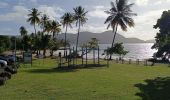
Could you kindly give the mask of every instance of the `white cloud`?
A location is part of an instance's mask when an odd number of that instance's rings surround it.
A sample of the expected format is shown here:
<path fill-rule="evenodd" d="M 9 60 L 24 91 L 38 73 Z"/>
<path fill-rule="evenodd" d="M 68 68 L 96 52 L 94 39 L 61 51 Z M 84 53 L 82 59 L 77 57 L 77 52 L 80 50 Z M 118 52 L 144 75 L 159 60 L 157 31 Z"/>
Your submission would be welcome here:
<path fill-rule="evenodd" d="M 140 6 L 142 6 L 147 5 L 149 0 L 136 0 L 136 4 Z"/>
<path fill-rule="evenodd" d="M 59 7 L 50 6 L 44 5 L 42 5 L 38 7 L 38 10 L 44 14 L 44 13 L 48 15 L 50 18 L 50 19 L 55 20 L 56 18 L 60 18 L 62 13 L 65 11 L 63 9 Z"/>
<path fill-rule="evenodd" d="M 13 12 L 8 13 L 4 14 L 1 14 L 0 17 L 0 21 L 10 21 L 19 22 L 23 23 L 23 22 L 26 18 L 27 17 L 28 9 L 24 8 L 26 7 L 20 6 L 14 6 L 13 8 Z"/>
<path fill-rule="evenodd" d="M 106 18 L 108 16 L 104 11 L 107 9 L 103 6 L 95 6 L 94 9 L 95 10 L 89 11 L 88 15 L 91 17 L 96 18 Z"/>
<path fill-rule="evenodd" d="M 14 6 L 12 10 L 13 11 L 5 14 L 1 14 L 0 17 L 0 21 L 3 22 L 8 21 L 12 21 L 18 23 L 25 23 L 27 18 L 27 14 L 29 13 L 28 11 L 29 9 L 23 6 Z M 60 17 L 62 12 L 65 10 L 63 10 L 59 7 L 53 7 L 44 5 L 40 5 L 37 9 L 41 12 L 46 14 L 51 18 L 49 19 L 55 20 L 55 19 Z"/>
<path fill-rule="evenodd" d="M 124 36 L 129 37 L 135 37 L 146 40 L 151 39 L 153 39 L 154 38 L 157 31 L 157 30 L 154 29 L 153 26 L 154 25 L 156 24 L 158 17 L 159 19 L 161 15 L 164 10 L 163 9 L 161 10 L 150 11 L 144 14 L 138 16 L 134 18 L 135 22 L 135 24 L 136 24 L 134 28 L 129 28 L 127 32 L 123 32 L 121 31 L 119 32 L 123 33 Z"/>

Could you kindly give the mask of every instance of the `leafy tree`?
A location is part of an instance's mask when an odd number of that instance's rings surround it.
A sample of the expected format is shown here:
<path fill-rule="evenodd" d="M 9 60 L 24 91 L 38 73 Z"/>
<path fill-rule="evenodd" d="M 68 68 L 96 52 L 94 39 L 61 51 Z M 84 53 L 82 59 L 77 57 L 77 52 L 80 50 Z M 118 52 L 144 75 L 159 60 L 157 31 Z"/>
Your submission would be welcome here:
<path fill-rule="evenodd" d="M 98 40 L 95 38 L 91 38 L 91 40 L 88 44 L 88 47 L 92 49 L 96 49 L 98 46 Z"/>
<path fill-rule="evenodd" d="M 88 47 L 93 50 L 93 61 L 95 64 L 95 49 L 99 48 L 98 47 L 98 40 L 95 38 L 91 38 L 91 40 L 88 44 Z"/>
<path fill-rule="evenodd" d="M 44 58 L 46 55 L 46 51 L 49 47 L 49 43 L 50 39 L 51 36 L 47 34 L 43 35 L 42 36 L 42 42 L 41 40 L 42 44 L 43 52 Z"/>
<path fill-rule="evenodd" d="M 159 51 L 156 53 L 156 57 L 162 57 L 164 61 L 165 59 L 166 61 L 167 57 L 169 58 L 168 54 L 169 56 L 170 52 L 170 10 L 167 11 L 164 11 L 162 14 L 161 18 L 158 19 L 156 25 L 154 25 L 155 30 L 156 29 L 159 29 L 159 31 L 156 36 L 155 38 L 156 42 L 152 47 L 152 49 L 156 49 Z"/>
<path fill-rule="evenodd" d="M 131 7 L 135 4 L 131 3 L 133 4 L 128 4 L 128 0 L 115 0 L 115 2 L 111 2 L 111 9 L 107 11 L 104 11 L 108 14 L 109 14 L 108 18 L 106 19 L 105 24 L 108 24 L 108 27 L 107 28 L 111 27 L 113 30 L 114 34 L 112 44 L 111 48 L 112 47 L 114 46 L 114 42 L 116 37 L 118 26 L 120 26 L 123 31 L 127 31 L 128 26 L 130 27 L 134 27 L 134 19 L 133 21 L 132 16 L 136 16 L 136 14 L 132 12 Z M 110 58 L 111 60 L 111 56 L 110 54 Z"/>
<path fill-rule="evenodd" d="M 11 43 L 9 37 L 7 36 L 0 35 L 0 53 L 1 53 L 10 49 Z"/>
<path fill-rule="evenodd" d="M 85 24 L 88 19 L 86 18 L 86 14 L 89 12 L 85 11 L 85 9 L 80 6 L 79 6 L 75 8 L 73 8 L 74 12 L 74 16 L 73 14 L 74 18 L 75 22 L 76 20 L 76 26 L 78 26 L 78 31 L 76 43 L 76 52 L 77 54 L 77 49 L 79 40 L 79 36 L 81 25 Z"/>
<path fill-rule="evenodd" d="M 115 43 L 113 47 L 109 48 L 104 51 L 105 52 L 107 56 L 115 54 L 119 55 L 119 58 L 122 59 L 123 59 L 123 57 L 129 52 L 125 50 L 124 49 L 123 43 Z"/>
<path fill-rule="evenodd" d="M 60 42 L 55 39 L 51 39 L 49 42 L 48 47 L 50 50 L 50 54 L 51 58 L 53 55 L 53 51 L 58 50 L 61 45 Z"/>

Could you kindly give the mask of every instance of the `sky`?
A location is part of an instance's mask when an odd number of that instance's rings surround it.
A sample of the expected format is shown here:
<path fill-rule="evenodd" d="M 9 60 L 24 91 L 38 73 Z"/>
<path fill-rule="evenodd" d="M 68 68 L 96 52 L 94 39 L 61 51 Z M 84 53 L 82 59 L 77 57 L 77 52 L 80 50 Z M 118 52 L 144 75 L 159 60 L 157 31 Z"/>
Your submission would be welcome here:
<path fill-rule="evenodd" d="M 87 23 L 82 27 L 81 31 L 87 31 L 95 33 L 99 33 L 112 29 L 107 29 L 107 25 L 103 23 L 108 16 L 104 11 L 109 10 L 111 6 L 110 7 L 110 2 L 116 0 L 0 0 L 0 35 L 19 35 L 19 28 L 24 25 L 31 34 L 33 31 L 33 27 L 27 22 L 26 21 L 28 17 L 27 16 L 28 13 L 31 8 L 37 8 L 42 14 L 46 14 L 51 18 L 49 19 L 60 21 L 61 16 L 65 13 L 68 12 L 73 12 L 73 8 L 74 8 L 80 5 L 85 8 L 86 11 L 88 11 L 87 17 L 88 19 Z M 153 25 L 155 25 L 157 21 L 158 18 L 160 18 L 163 11 L 170 9 L 170 0 L 129 0 L 129 3 L 135 3 L 135 4 L 132 8 L 133 12 L 137 13 L 137 16 L 133 17 L 135 21 L 135 27 L 133 28 L 128 28 L 128 32 L 123 32 L 119 27 L 118 31 L 120 34 L 126 37 L 131 37 L 138 38 L 144 40 L 154 39 L 155 36 L 158 31 L 158 30 L 153 29 Z M 76 33 L 77 29 L 73 23 L 73 28 L 68 30 L 69 33 Z M 62 32 L 64 32 L 63 26 L 62 28 Z"/>

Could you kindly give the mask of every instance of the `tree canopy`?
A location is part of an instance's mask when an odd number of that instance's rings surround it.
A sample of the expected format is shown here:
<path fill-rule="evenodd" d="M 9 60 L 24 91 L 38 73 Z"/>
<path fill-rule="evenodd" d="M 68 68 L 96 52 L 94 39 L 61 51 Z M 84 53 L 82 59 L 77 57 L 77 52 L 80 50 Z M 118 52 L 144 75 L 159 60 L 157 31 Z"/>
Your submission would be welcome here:
<path fill-rule="evenodd" d="M 166 11 L 165 10 L 162 14 L 162 15 L 157 21 L 156 25 L 154 25 L 155 30 L 156 29 L 159 29 L 159 31 L 156 36 L 155 38 L 156 42 L 152 47 L 152 49 L 157 49 L 158 51 L 156 54 L 157 57 L 164 57 L 162 58 L 166 57 L 164 55 L 164 53 L 166 53 L 165 55 L 170 54 L 170 10 Z"/>

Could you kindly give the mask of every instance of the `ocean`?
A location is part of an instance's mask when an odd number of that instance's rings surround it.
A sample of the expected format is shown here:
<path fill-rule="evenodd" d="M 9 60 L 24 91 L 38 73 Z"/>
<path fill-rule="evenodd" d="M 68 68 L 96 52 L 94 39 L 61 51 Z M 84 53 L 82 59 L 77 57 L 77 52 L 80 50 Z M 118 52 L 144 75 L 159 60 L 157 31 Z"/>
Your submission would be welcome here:
<path fill-rule="evenodd" d="M 130 52 L 123 58 L 126 59 L 131 59 L 133 60 L 138 59 L 142 60 L 145 59 L 152 58 L 153 54 L 158 50 L 151 49 L 151 48 L 153 45 L 153 43 L 124 43 L 126 44 L 122 44 L 124 45 L 124 49 Z M 111 44 L 101 44 L 99 45 L 100 49 L 100 58 L 104 58 L 106 56 L 102 55 L 104 52 L 104 50 L 111 46 Z M 93 57 L 93 53 L 91 52 L 87 54 L 89 60 L 90 59 Z M 63 55 L 63 51 L 61 50 L 59 50 L 56 52 L 55 53 L 56 56 L 60 51 Z M 118 55 L 113 55 L 114 60 L 116 58 L 118 58 Z M 96 54 L 96 59 L 97 57 L 97 51 L 95 52 Z M 80 53 L 81 55 L 81 52 Z"/>
<path fill-rule="evenodd" d="M 153 45 L 153 43 L 124 43 L 126 44 L 122 44 L 124 45 L 124 49 L 130 52 L 123 58 L 128 59 L 145 59 L 152 58 L 153 54 L 158 50 L 152 49 L 151 48 Z M 100 48 L 107 48 L 108 47 L 112 45 L 110 44 L 100 44 Z M 119 57 L 117 55 L 113 55 L 114 59 L 115 58 Z"/>

